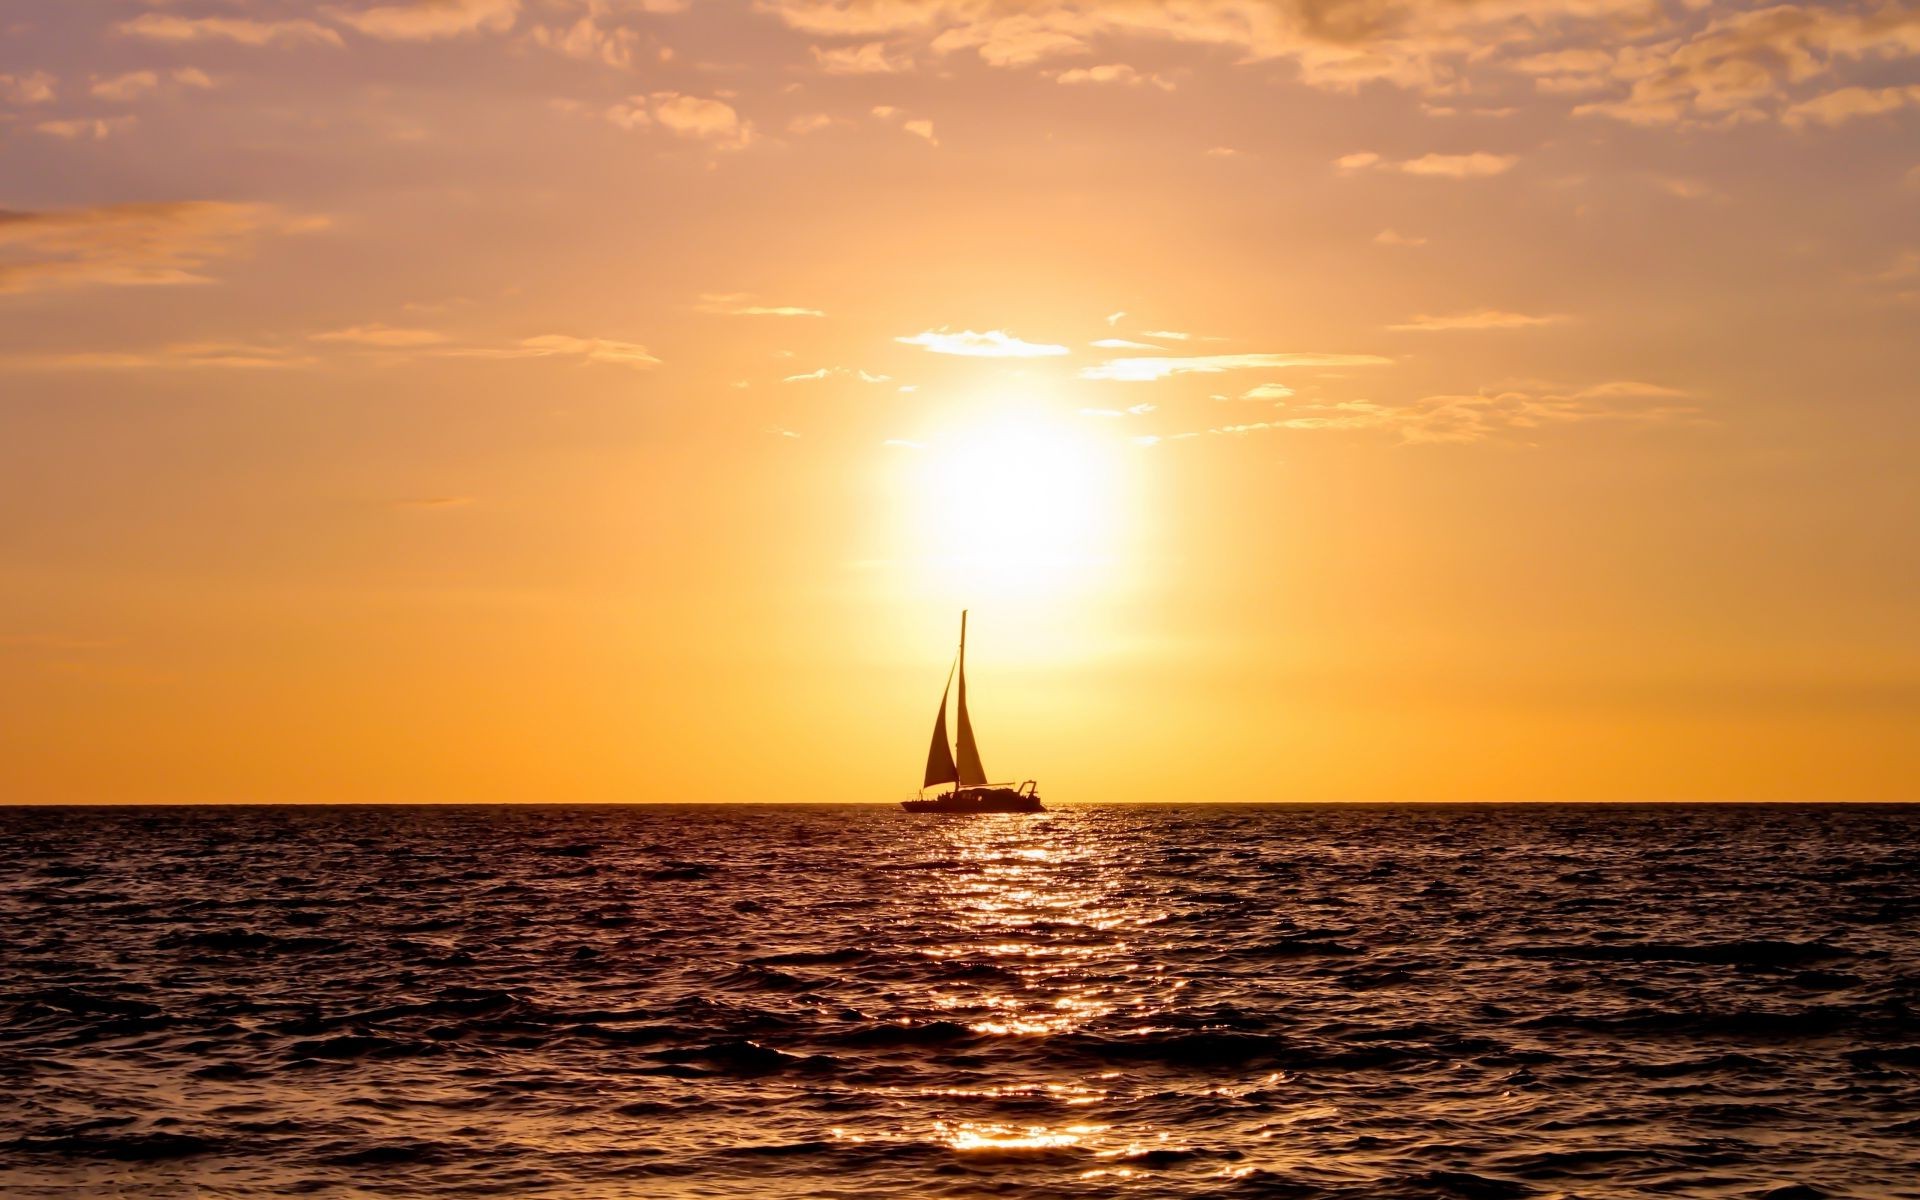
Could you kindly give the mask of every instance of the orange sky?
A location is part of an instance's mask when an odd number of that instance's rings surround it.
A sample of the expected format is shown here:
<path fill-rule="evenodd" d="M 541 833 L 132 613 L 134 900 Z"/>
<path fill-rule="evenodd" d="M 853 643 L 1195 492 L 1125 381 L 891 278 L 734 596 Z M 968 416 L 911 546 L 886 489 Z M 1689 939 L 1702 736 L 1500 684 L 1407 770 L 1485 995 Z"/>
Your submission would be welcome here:
<path fill-rule="evenodd" d="M 128 0 L 0 5 L 0 801 L 895 800 L 913 789 L 962 606 L 971 607 L 973 716 L 988 769 L 1059 800 L 1920 799 L 1920 411 L 1920 7 L 1523 0 L 442 0 Z"/>

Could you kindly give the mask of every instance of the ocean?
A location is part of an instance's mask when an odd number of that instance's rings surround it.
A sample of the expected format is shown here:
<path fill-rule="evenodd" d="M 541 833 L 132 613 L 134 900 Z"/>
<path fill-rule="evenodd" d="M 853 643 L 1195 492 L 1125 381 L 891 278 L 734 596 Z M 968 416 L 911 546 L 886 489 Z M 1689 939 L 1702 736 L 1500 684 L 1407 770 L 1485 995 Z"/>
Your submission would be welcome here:
<path fill-rule="evenodd" d="M 0 808 L 0 1194 L 9 1197 L 1282 1197 L 1288 1200 L 1920 1197 L 1920 815 L 1906 806 L 1092 806 L 1035 817 L 915 817 L 886 806 Z"/>

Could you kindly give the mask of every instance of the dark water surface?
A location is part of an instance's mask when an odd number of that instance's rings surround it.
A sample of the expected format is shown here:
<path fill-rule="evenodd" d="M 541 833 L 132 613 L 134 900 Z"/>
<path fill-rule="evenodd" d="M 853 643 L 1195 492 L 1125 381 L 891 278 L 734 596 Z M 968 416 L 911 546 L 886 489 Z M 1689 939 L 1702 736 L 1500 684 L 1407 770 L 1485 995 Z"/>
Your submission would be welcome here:
<path fill-rule="evenodd" d="M 1042 1197 L 1920 1197 L 1920 809 L 1792 807 L 1085 807 L 1044 817 L 926 818 L 877 807 L 427 808 L 0 810 L 0 1196 Z"/>

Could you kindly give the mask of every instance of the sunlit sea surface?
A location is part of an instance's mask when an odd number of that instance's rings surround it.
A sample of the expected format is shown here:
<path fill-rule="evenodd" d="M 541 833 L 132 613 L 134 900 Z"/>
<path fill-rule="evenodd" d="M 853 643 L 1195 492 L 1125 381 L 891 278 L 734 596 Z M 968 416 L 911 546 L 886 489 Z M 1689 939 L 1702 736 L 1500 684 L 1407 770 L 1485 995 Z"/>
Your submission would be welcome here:
<path fill-rule="evenodd" d="M 1078 807 L 1041 817 L 916 817 L 885 807 L 757 807 L 0 810 L 0 1194 L 10 1198 L 123 1196 L 1042 1197 L 1920 1197 L 1920 809 L 1796 807 Z"/>

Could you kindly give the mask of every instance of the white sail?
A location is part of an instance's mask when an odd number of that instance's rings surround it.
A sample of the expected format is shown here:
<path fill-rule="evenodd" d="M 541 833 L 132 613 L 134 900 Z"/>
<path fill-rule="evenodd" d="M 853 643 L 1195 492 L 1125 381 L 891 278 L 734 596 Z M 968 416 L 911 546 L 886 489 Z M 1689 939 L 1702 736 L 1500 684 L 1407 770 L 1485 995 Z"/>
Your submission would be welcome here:
<path fill-rule="evenodd" d="M 957 764 L 958 784 L 964 786 L 978 786 L 988 784 L 988 779 L 981 761 L 971 724 L 966 701 L 966 681 L 964 661 L 966 614 L 963 610 L 960 650 L 958 664 L 959 691 L 958 700 L 958 746 Z"/>
<path fill-rule="evenodd" d="M 930 787 L 942 783 L 957 782 L 959 778 L 952 753 L 949 748 L 947 729 L 947 707 L 948 693 L 953 683 L 953 672 L 951 671 L 943 692 L 926 766 L 923 787 Z M 964 730 L 965 724 L 963 715 L 962 726 Z"/>

